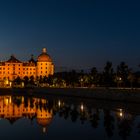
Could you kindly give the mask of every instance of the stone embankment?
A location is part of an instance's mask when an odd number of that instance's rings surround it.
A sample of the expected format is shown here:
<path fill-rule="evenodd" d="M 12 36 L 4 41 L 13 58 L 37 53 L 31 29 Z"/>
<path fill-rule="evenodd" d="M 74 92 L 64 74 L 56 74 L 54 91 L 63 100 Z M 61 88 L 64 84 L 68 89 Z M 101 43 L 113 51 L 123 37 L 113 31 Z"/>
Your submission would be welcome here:
<path fill-rule="evenodd" d="M 136 102 L 140 103 L 140 90 L 138 89 L 124 89 L 106 88 L 97 88 L 93 89 L 89 88 L 45 88 L 39 88 L 41 89 L 37 89 L 33 90 L 33 93 L 36 94 L 49 95 L 66 96 L 70 96 L 84 98 L 92 98 L 96 99 L 111 100 L 117 101 L 130 102 Z"/>
<path fill-rule="evenodd" d="M 86 98 L 90 98 L 108 100 L 116 101 L 131 102 L 135 102 L 140 103 L 140 89 L 126 89 L 108 88 L 35 88 L 31 89 L 0 89 L 0 95 L 11 94 L 28 95 L 37 95 L 44 96 L 48 95 L 59 96 L 73 97 Z"/>

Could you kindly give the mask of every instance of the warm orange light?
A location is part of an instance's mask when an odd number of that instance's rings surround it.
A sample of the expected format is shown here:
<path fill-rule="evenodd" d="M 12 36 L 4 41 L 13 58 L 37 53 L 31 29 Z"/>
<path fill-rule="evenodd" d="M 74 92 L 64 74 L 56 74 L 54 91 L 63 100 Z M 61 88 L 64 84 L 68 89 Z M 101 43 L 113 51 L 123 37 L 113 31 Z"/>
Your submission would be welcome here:
<path fill-rule="evenodd" d="M 59 108 L 61 105 L 61 101 L 59 99 L 58 104 Z"/>
<path fill-rule="evenodd" d="M 84 109 L 84 107 L 82 103 L 80 107 L 81 111 L 85 110 Z"/>

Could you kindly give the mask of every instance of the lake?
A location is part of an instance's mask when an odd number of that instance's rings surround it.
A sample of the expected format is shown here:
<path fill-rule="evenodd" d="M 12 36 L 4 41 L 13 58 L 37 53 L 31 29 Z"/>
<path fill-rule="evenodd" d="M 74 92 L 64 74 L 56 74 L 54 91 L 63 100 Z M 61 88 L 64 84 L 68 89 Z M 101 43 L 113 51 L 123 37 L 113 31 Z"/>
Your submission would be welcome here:
<path fill-rule="evenodd" d="M 100 140 L 98 139 L 105 140 L 136 140 L 140 140 L 140 104 L 132 103 L 110 101 L 89 99 L 67 97 L 49 96 L 36 96 L 30 95 L 26 96 L 15 94 L 17 95 L 4 95 L 0 96 L 0 139 L 9 140 L 9 139 L 18 140 L 16 139 L 25 140 L 31 139 L 34 140 L 54 140 L 58 139 L 63 140 Z"/>

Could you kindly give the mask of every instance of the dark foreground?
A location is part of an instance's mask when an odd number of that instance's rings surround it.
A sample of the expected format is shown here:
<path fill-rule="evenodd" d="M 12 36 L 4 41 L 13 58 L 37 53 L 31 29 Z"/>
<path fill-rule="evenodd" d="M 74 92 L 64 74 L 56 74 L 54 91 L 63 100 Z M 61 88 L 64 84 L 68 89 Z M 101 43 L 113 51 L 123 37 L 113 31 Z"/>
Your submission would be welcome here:
<path fill-rule="evenodd" d="M 26 90 L 22 89 L 20 93 L 19 90 L 6 90 L 8 91 L 3 93 L 1 89 L 0 102 L 0 138 L 7 140 L 11 139 L 18 140 L 27 140 L 31 139 L 36 140 L 54 140 L 58 139 L 65 140 L 79 140 L 100 140 L 127 140 L 140 140 L 140 103 L 136 102 L 127 102 L 108 100 L 99 99 L 86 97 L 86 98 L 70 95 L 65 92 L 62 94 L 58 92 L 54 93 L 50 93 L 46 94 L 46 89 L 38 89 L 35 90 L 31 89 Z M 71 94 L 75 94 L 76 90 L 75 91 Z M 66 97 L 61 95 L 66 94 Z"/>
<path fill-rule="evenodd" d="M 140 103 L 140 89 L 125 89 L 101 88 L 93 88 L 95 89 L 89 88 L 35 88 L 31 89 L 0 89 L 0 93 L 3 94 L 13 94 L 17 93 L 22 95 L 26 94 L 25 95 L 31 94 L 39 96 L 45 96 L 50 95 L 66 97 L 87 98 L 106 100 L 116 101 L 127 102 L 131 102 Z"/>

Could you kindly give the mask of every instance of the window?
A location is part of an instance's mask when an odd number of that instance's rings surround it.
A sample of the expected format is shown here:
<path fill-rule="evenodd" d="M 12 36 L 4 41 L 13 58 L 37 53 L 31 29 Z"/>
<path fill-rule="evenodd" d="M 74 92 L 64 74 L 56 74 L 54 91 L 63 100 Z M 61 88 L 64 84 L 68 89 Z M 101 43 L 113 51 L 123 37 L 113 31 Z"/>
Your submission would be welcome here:
<path fill-rule="evenodd" d="M 41 72 L 42 74 L 42 71 Z"/>
<path fill-rule="evenodd" d="M 47 67 L 46 68 L 47 70 Z"/>
<path fill-rule="evenodd" d="M 19 69 L 20 71 L 20 68 Z"/>
<path fill-rule="evenodd" d="M 41 68 L 42 70 L 42 67 Z"/>
<path fill-rule="evenodd" d="M 2 69 L 5 70 L 5 68 Z"/>
<path fill-rule="evenodd" d="M 19 73 L 20 75 L 20 72 Z"/>
<path fill-rule="evenodd" d="M 46 72 L 47 74 L 47 71 Z"/>
<path fill-rule="evenodd" d="M 28 68 L 25 69 L 28 70 Z"/>
<path fill-rule="evenodd" d="M 29 69 L 32 70 L 32 68 Z"/>

